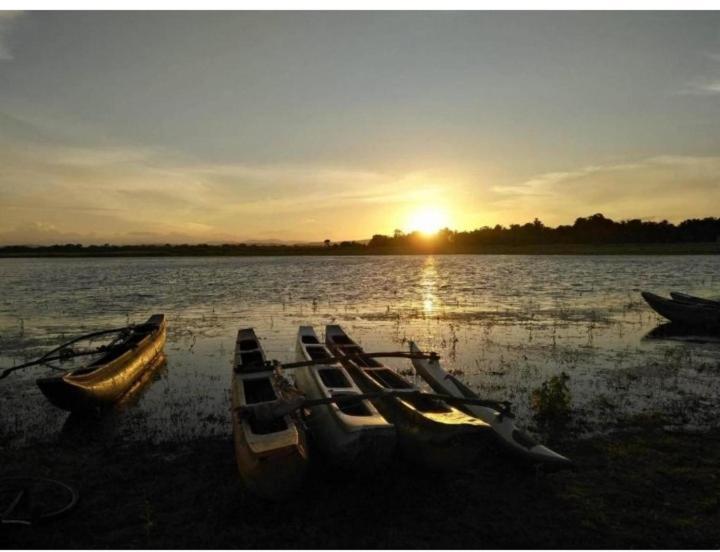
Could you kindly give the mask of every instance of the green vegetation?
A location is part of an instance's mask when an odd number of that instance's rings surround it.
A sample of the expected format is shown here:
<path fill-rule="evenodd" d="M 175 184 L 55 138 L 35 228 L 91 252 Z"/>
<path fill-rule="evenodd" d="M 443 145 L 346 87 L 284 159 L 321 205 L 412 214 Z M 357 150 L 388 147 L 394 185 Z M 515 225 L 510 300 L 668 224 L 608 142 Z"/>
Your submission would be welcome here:
<path fill-rule="evenodd" d="M 557 433 L 566 425 L 570 418 L 572 398 L 568 384 L 570 378 L 564 371 L 542 383 L 541 387 L 532 391 L 531 398 L 531 407 L 535 413 L 534 418 L 541 429 L 551 434 Z"/>
<path fill-rule="evenodd" d="M 249 256 L 318 255 L 439 254 L 715 254 L 720 253 L 720 218 L 689 219 L 676 226 L 666 221 L 658 222 L 641 221 L 637 219 L 615 222 L 599 213 L 586 218 L 578 218 L 572 226 L 547 227 L 539 220 L 521 225 L 486 227 L 467 232 L 456 232 L 444 228 L 431 237 L 415 231 L 407 235 L 397 229 L 393 236 L 376 235 L 367 243 L 355 241 L 332 242 L 326 239 L 320 244 L 277 245 L 245 244 L 186 244 L 94 245 L 70 244 L 36 247 L 19 245 L 0 247 L 0 257 L 56 257 L 171 256 Z"/>

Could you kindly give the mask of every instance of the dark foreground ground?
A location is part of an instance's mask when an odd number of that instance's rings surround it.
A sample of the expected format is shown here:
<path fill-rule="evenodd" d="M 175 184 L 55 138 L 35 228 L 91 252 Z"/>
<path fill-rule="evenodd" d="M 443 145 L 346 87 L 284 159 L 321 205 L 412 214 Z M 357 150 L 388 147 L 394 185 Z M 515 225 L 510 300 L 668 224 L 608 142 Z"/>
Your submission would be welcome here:
<path fill-rule="evenodd" d="M 720 548 L 720 431 L 699 435 L 668 434 L 657 428 L 566 444 L 559 449 L 577 460 L 575 470 L 547 474 L 492 458 L 464 473 L 439 475 L 416 470 L 398 461 L 376 476 L 355 477 L 317 467 L 310 473 L 304 492 L 291 501 L 278 504 L 261 502 L 244 492 L 236 473 L 231 439 L 203 440 L 181 444 L 153 446 L 61 441 L 51 446 L 38 446 L 17 450 L 0 450 L 0 475 L 42 475 L 70 482 L 81 491 L 78 507 L 63 519 L 40 526 L 0 526 L 0 543 L 3 548 L 632 548 Z"/>

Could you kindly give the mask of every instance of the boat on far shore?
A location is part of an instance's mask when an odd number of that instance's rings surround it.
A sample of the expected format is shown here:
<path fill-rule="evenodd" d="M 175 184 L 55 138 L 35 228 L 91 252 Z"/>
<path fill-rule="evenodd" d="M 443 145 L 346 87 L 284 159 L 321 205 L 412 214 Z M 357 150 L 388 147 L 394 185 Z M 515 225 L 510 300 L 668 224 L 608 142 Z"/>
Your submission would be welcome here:
<path fill-rule="evenodd" d="M 704 298 L 702 298 L 695 296 L 679 292 L 670 292 L 671 298 L 677 301 L 682 302 L 694 304 L 698 304 L 710 306 L 720 308 L 720 301 Z"/>
<path fill-rule="evenodd" d="M 720 306 L 686 299 L 682 300 L 672 299 L 668 299 L 652 293 L 643 291 L 641 295 L 652 309 L 660 315 L 674 323 L 688 326 L 710 328 L 720 328 Z M 684 295 L 682 297 L 693 297 Z"/>

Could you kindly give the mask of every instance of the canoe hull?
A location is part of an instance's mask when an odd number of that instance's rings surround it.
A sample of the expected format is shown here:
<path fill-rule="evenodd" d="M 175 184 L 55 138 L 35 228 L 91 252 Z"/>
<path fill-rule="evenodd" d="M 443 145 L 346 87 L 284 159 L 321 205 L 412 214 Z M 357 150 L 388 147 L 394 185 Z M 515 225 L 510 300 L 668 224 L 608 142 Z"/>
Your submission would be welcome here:
<path fill-rule="evenodd" d="M 705 328 L 720 328 L 720 308 L 694 302 L 667 299 L 649 292 L 642 292 L 641 295 L 652 309 L 659 314 L 670 321 L 681 325 Z"/>
<path fill-rule="evenodd" d="M 249 405 L 266 403 L 285 398 L 287 390 L 279 375 L 265 365 L 265 354 L 252 329 L 241 329 L 238 333 L 232 375 L 231 392 L 233 436 L 237 467 L 242 482 L 254 495 L 270 500 L 279 500 L 293 494 L 303 484 L 308 464 L 308 451 L 305 429 L 295 415 L 288 415 L 268 425 L 257 423 L 240 415 L 236 409 Z"/>
<path fill-rule="evenodd" d="M 157 324 L 157 328 L 144 337 L 139 343 L 108 363 L 99 365 L 91 371 L 84 373 L 77 371 L 61 376 L 36 379 L 37 385 L 52 404 L 64 410 L 79 411 L 110 406 L 122 398 L 143 375 L 145 371 L 162 352 L 165 345 L 167 330 L 164 315 L 153 315 L 147 323 Z"/>
<path fill-rule="evenodd" d="M 285 443 L 278 442 L 277 446 L 265 452 L 258 452 L 256 448 L 248 439 L 248 432 L 241 421 L 237 420 L 237 416 L 233 416 L 233 428 L 235 455 L 239 474 L 244 485 L 254 494 L 269 500 L 278 500 L 293 494 L 302 485 L 308 465 L 307 445 L 304 431 L 295 433 L 283 439 Z"/>
<path fill-rule="evenodd" d="M 487 434 L 487 426 L 475 424 L 465 415 L 453 408 L 450 412 L 431 416 L 419 412 L 408 402 L 399 397 L 390 399 L 378 399 L 374 402 L 381 414 L 395 425 L 397 433 L 397 449 L 403 457 L 426 468 L 434 470 L 455 470 L 465 468 L 479 457 L 484 447 Z M 375 393 L 383 391 L 382 387 L 378 386 L 358 369 L 352 366 L 349 370 L 365 393 Z"/>
<path fill-rule="evenodd" d="M 330 462 L 338 466 L 355 470 L 372 470 L 389 461 L 395 449 L 396 441 L 396 429 L 369 401 L 363 400 L 358 404 L 360 412 L 348 413 L 336 404 L 318 405 L 311 408 L 306 420 L 314 441 L 326 456 Z M 308 399 L 322 399 L 337 395 L 351 395 L 362 393 L 345 369 L 339 364 L 323 365 L 319 364 L 295 370 L 295 383 Z M 300 326 L 296 347 L 296 357 L 301 361 L 312 359 L 309 351 L 320 349 L 330 357 L 329 351 L 320 342 L 311 326 Z M 330 370 L 335 372 L 334 387 L 326 387 L 320 374 Z M 303 342 L 303 338 L 311 340 L 307 343 Z"/>
<path fill-rule="evenodd" d="M 670 294 L 672 299 L 679 302 L 683 302 L 687 303 L 704 305 L 717 308 L 720 308 L 720 301 L 702 298 L 682 293 L 676 292 L 671 292 Z"/>
<path fill-rule="evenodd" d="M 397 432 L 397 446 L 399 451 L 405 458 L 426 468 L 437 470 L 448 470 L 463 469 L 477 459 L 490 437 L 488 425 L 465 414 L 455 408 L 440 403 L 430 408 L 418 406 L 420 399 L 407 395 L 373 400 L 373 402 L 380 413 L 389 421 L 394 424 Z M 385 392 L 391 389 L 403 389 L 409 393 L 415 393 L 419 389 L 377 362 L 376 368 L 362 367 L 349 359 L 342 362 L 363 393 Z M 338 326 L 327 326 L 326 331 L 326 341 L 331 350 L 338 355 L 343 355 L 343 347 L 348 345 L 359 348 Z M 398 381 L 395 387 L 385 387 L 370 375 L 373 370 L 390 371 Z M 338 336 L 347 341 L 340 345 L 335 340 Z"/>
<path fill-rule="evenodd" d="M 503 415 L 493 408 L 476 405 L 466 405 L 458 407 L 463 411 L 487 423 L 492 429 L 497 442 L 508 451 L 519 457 L 531 462 L 552 465 L 567 465 L 571 463 L 569 459 L 536 442 L 530 437 L 515 426 L 512 418 Z M 438 360 L 413 359 L 413 365 L 417 372 L 436 392 L 457 397 L 478 398 L 474 393 L 453 376 L 444 371 Z M 411 341 L 409 349 L 414 353 L 421 353 L 420 349 Z"/>

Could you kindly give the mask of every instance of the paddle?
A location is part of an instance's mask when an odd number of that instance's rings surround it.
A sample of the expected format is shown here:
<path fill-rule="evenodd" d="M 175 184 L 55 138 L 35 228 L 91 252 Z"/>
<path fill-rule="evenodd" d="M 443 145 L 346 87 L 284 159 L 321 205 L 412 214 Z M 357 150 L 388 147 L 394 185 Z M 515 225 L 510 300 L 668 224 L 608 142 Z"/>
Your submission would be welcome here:
<path fill-rule="evenodd" d="M 0 379 L 3 379 L 13 372 L 22 369 L 56 360 L 64 360 L 80 356 L 93 355 L 107 351 L 115 344 L 117 340 L 115 340 L 109 345 L 102 346 L 92 351 L 79 351 L 63 352 L 56 356 L 50 356 L 59 351 L 61 351 L 76 342 L 113 333 L 118 333 L 132 330 L 135 326 L 131 325 L 125 327 L 106 330 L 102 330 L 94 332 L 77 337 L 56 347 L 37 359 L 4 370 L 0 375 Z M 63 370 L 59 368 L 51 367 L 54 369 Z"/>

